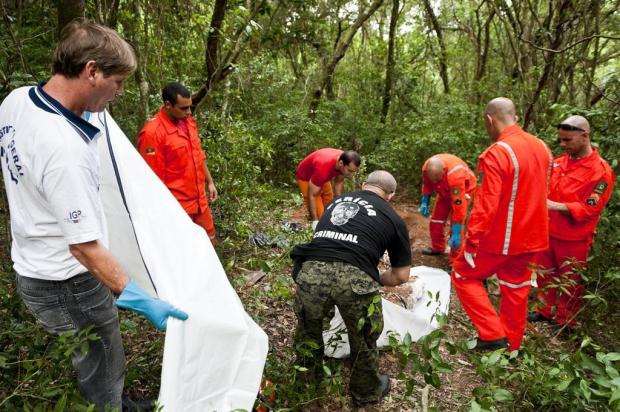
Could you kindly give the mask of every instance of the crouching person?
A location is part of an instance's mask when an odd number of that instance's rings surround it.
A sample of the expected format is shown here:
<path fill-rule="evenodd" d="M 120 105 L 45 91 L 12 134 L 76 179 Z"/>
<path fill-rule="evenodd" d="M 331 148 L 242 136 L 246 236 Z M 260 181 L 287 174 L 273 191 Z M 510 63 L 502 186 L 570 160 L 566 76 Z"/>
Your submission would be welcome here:
<path fill-rule="evenodd" d="M 396 191 L 396 182 L 393 176 L 385 171 L 375 171 L 368 176 L 360 191 L 348 193 L 338 197 L 329 205 L 318 224 L 311 243 L 296 246 L 291 253 L 295 265 L 293 273 L 297 286 L 296 307 L 298 326 L 295 341 L 295 347 L 305 346 L 308 350 L 298 351 L 298 365 L 307 368 L 308 379 L 319 381 L 322 374 L 322 360 L 324 348 L 322 336 L 323 322 L 334 306 L 338 307 L 347 328 L 351 352 L 351 367 L 350 390 L 354 403 L 360 406 L 379 402 L 390 390 L 389 376 L 378 373 L 378 353 L 376 342 L 383 329 L 383 321 L 379 291 L 380 286 L 395 286 L 408 281 L 411 264 L 411 252 L 407 226 L 388 203 Z M 387 249 L 393 267 L 380 274 L 377 268 L 378 262 Z M 374 312 L 368 310 L 371 305 L 375 305 Z"/>

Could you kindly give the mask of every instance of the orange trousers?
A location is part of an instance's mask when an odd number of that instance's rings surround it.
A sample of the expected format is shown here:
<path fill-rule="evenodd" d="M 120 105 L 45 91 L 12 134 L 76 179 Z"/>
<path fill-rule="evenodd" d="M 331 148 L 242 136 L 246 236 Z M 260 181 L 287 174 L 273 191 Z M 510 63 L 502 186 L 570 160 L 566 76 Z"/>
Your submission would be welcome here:
<path fill-rule="evenodd" d="M 324 183 L 320 190 L 318 195 L 314 196 L 316 208 L 317 216 L 320 219 L 324 211 L 325 207 L 334 197 L 332 186 L 330 181 Z M 310 209 L 308 200 L 309 188 L 309 181 L 299 180 L 298 178 L 297 182 L 304 199 L 304 202 L 310 215 Z"/>
<path fill-rule="evenodd" d="M 538 253 L 535 257 L 535 263 L 540 266 L 541 272 L 537 278 L 537 283 L 540 290 L 536 296 L 544 306 L 537 311 L 549 319 L 553 319 L 560 324 L 566 324 L 570 327 L 574 327 L 576 318 L 583 305 L 584 286 L 578 270 L 585 268 L 588 255 L 592 240 L 570 241 L 550 238 L 550 248 L 546 251 Z"/>
<path fill-rule="evenodd" d="M 443 253 L 446 247 L 446 235 L 445 231 L 447 221 L 452 211 L 451 198 L 445 198 L 441 196 L 437 196 L 429 224 L 429 228 L 431 239 L 431 247 L 433 251 L 437 251 Z M 451 247 L 449 258 L 451 264 L 454 261 L 462 249 L 465 238 L 465 225 L 463 223 L 461 233 L 461 243 L 458 248 L 454 250 Z"/>
<path fill-rule="evenodd" d="M 206 209 L 194 214 L 189 214 L 189 215 L 193 222 L 202 227 L 206 231 L 213 246 L 216 246 L 216 234 L 213 220 L 211 212 L 209 207 L 207 205 Z"/>
<path fill-rule="evenodd" d="M 479 338 L 483 340 L 495 340 L 503 338 L 507 339 L 510 350 L 516 350 L 520 348 L 527 321 L 527 306 L 528 296 L 531 285 L 531 273 L 529 269 L 529 265 L 535 254 L 531 253 L 510 256 L 489 254 L 480 251 L 474 261 L 476 268 L 472 268 L 465 260 L 463 252 L 455 259 L 451 276 L 453 285 L 462 305 L 478 332 Z M 499 316 L 488 297 L 487 291 L 482 281 L 497 273 L 501 291 L 501 299 Z"/>

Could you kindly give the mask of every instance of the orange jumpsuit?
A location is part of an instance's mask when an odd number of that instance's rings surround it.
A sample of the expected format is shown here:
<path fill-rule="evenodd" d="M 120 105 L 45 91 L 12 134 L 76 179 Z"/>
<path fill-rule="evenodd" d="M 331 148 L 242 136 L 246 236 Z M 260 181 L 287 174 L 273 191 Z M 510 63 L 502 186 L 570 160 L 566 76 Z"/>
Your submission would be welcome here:
<path fill-rule="evenodd" d="M 438 194 L 431 217 L 429 228 L 433 250 L 443 252 L 446 245 L 445 227 L 448 216 L 450 215 L 451 225 L 464 223 L 467 214 L 467 210 L 475 189 L 476 183 L 475 175 L 463 160 L 451 154 L 444 153 L 433 156 L 432 158 L 439 158 L 444 166 L 444 175 L 438 183 L 434 183 L 428 178 L 426 170 L 429 159 L 424 164 L 422 169 L 423 175 L 423 181 L 422 194 L 427 195 Z M 454 260 L 462 246 L 462 242 L 458 249 L 450 251 L 450 258 Z M 464 227 L 460 238 L 464 240 Z"/>
<path fill-rule="evenodd" d="M 582 307 L 584 290 L 579 270 L 585 268 L 588 254 L 599 218 L 613 191 L 615 176 L 607 162 L 601 158 L 595 147 L 593 153 L 582 159 L 572 160 L 566 153 L 554 160 L 548 199 L 568 205 L 569 214 L 549 210 L 549 222 L 550 248 L 546 251 L 537 254 L 535 261 L 541 266 L 537 283 L 541 290 L 538 295 L 544 306 L 538 310 L 544 317 L 572 327 L 575 323 L 575 319 Z M 562 287 L 545 288 L 560 283 Z"/>
<path fill-rule="evenodd" d="M 205 188 L 206 176 L 205 154 L 201 147 L 196 124 L 193 117 L 189 116 L 185 119 L 189 135 L 186 134 L 182 127 L 177 126 L 161 109 L 154 117 L 145 124 L 139 135 L 137 144 L 139 152 L 152 169 L 172 193 L 195 223 L 204 228 L 213 243 L 215 238 L 215 229 Z"/>
<path fill-rule="evenodd" d="M 473 207 L 468 221 L 464 251 L 476 255 L 474 269 L 466 261 L 462 252 L 453 264 L 452 281 L 464 309 L 470 317 L 482 340 L 494 340 L 506 338 L 511 351 L 520 347 L 526 323 L 528 295 L 531 283 L 528 267 L 535 252 L 548 249 L 547 187 L 552 163 L 552 155 L 545 143 L 524 131 L 517 125 L 513 125 L 502 131 L 495 143 L 485 150 L 479 158 L 478 175 L 479 182 Z M 501 302 L 499 316 L 492 305 L 481 280 L 497 273 L 501 290 Z"/>

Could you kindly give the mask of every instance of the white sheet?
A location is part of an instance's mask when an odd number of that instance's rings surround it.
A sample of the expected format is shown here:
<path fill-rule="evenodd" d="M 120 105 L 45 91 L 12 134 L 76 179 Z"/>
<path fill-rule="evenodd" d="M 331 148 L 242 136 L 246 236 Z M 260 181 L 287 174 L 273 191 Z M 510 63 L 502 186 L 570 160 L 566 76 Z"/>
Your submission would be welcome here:
<path fill-rule="evenodd" d="M 251 410 L 258 391 L 268 348 L 267 336 L 245 311 L 240 300 L 228 280 L 221 264 L 204 230 L 192 222 L 176 200 L 147 165 L 108 113 L 107 122 L 112 151 L 108 147 L 108 139 L 103 136 L 99 141 L 101 161 L 101 193 L 108 222 L 111 251 L 119 260 L 131 278 L 152 294 L 156 295 L 188 313 L 190 318 L 184 322 L 170 318 L 166 332 L 159 400 L 165 411 L 228 411 L 240 408 Z M 103 112 L 91 115 L 90 122 L 105 131 Z M 119 178 L 129 212 L 125 211 L 118 183 Z M 115 157 L 116 171 L 111 156 Z"/>
<path fill-rule="evenodd" d="M 411 269 L 410 274 L 418 277 L 423 280 L 426 291 L 421 298 L 417 301 L 412 309 L 407 309 L 382 298 L 384 325 L 383 331 L 377 341 L 377 347 L 384 347 L 389 345 L 388 332 L 397 332 L 401 340 L 407 332 L 414 342 L 438 328 L 438 324 L 434 314 L 439 313 L 447 314 L 449 305 L 451 284 L 449 274 L 440 269 L 423 266 L 418 266 Z M 351 354 L 344 322 L 336 307 L 335 315 L 330 322 L 330 328 L 322 333 L 325 346 L 325 355 L 336 358 L 343 358 Z M 426 292 L 433 294 L 431 298 Z"/>

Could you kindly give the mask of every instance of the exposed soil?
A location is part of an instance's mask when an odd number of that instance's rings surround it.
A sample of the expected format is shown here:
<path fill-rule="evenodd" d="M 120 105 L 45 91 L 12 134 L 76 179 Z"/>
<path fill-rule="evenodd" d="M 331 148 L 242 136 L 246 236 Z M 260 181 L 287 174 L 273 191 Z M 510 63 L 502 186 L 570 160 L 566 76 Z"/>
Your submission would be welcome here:
<path fill-rule="evenodd" d="M 398 359 L 396 355 L 387 350 L 380 353 L 379 368 L 382 373 L 388 373 L 391 377 L 392 390 L 380 405 L 363 408 L 355 408 L 349 396 L 326 396 L 305 406 L 304 411 L 350 411 L 354 410 L 383 411 L 405 411 L 424 410 L 422 403 L 422 389 L 425 385 L 422 376 L 418 375 L 416 379 L 419 385 L 410 398 L 405 398 L 405 382 L 397 378 L 399 370 Z M 434 406 L 443 411 L 454 411 L 462 409 L 470 402 L 472 389 L 481 384 L 475 370 L 470 363 L 466 356 L 459 354 L 452 356 L 442 347 L 442 356 L 453 367 L 453 372 L 441 376 L 442 388 L 427 387 L 428 395 L 428 402 L 424 402 L 427 407 Z M 280 361 L 293 362 L 291 349 L 296 323 L 296 317 L 289 302 L 265 302 L 269 308 L 265 310 L 260 310 L 261 325 L 269 336 L 271 357 Z M 398 202 L 393 206 L 408 225 L 414 266 L 424 265 L 449 270 L 447 256 L 426 256 L 421 254 L 421 249 L 430 245 L 428 229 L 428 220 L 417 213 L 417 205 L 405 202 Z M 449 339 L 454 342 L 471 338 L 475 334 L 454 293 L 451 294 L 449 320 L 444 329 Z M 388 288 L 382 293 L 394 302 L 394 294 L 400 294 L 405 299 L 408 291 L 403 288 Z M 305 210 L 301 208 L 292 212 L 291 219 L 305 223 Z M 343 361 L 345 366 L 344 375 L 345 386 L 348 379 L 349 373 L 347 361 Z"/>

